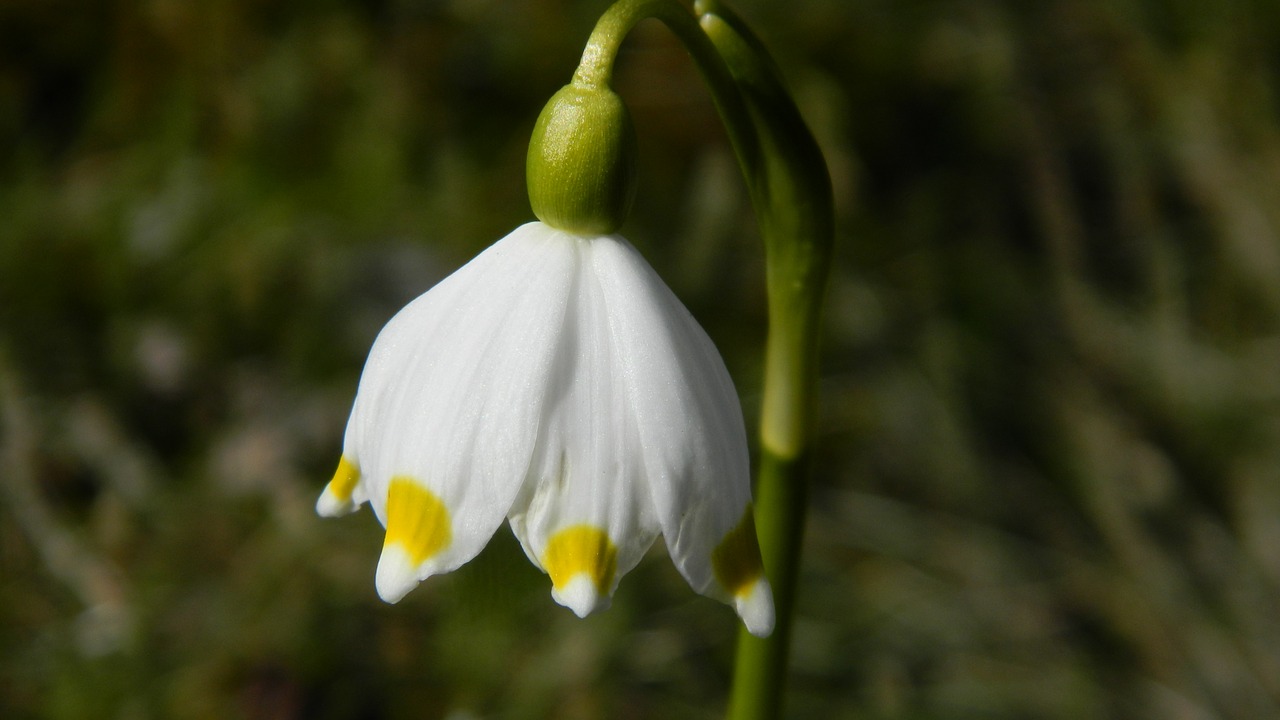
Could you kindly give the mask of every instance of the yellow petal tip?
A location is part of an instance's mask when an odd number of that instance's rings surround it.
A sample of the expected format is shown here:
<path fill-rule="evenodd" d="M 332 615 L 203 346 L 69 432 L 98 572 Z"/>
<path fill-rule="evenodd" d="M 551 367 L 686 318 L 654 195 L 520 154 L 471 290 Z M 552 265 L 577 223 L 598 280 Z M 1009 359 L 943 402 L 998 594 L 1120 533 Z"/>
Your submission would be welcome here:
<path fill-rule="evenodd" d="M 394 602 L 417 583 L 422 565 L 450 546 L 452 539 L 452 531 L 449 511 L 439 497 L 408 476 L 395 476 L 391 480 L 388 490 L 386 509 L 386 531 L 383 553 L 378 572 L 379 593 L 390 602 Z"/>
<path fill-rule="evenodd" d="M 775 622 L 775 612 L 771 589 L 767 580 L 761 575 L 744 591 L 735 595 L 733 602 L 735 610 L 750 633 L 757 637 L 767 637 L 772 633 Z"/>
<path fill-rule="evenodd" d="M 541 564 L 551 578 L 553 585 L 553 598 L 561 604 L 571 608 L 581 617 L 607 605 L 609 595 L 612 591 L 617 562 L 617 549 L 604 530 L 593 525 L 581 524 L 563 528 L 551 536 L 541 557 Z"/>
<path fill-rule="evenodd" d="M 748 504 L 742 517 L 737 525 L 728 532 L 712 552 L 712 568 L 717 581 L 727 593 L 735 598 L 752 591 L 757 581 L 763 578 L 763 565 L 758 544 L 752 506 Z"/>
<path fill-rule="evenodd" d="M 332 479 L 326 486 L 316 503 L 316 510 L 319 515 L 326 517 L 333 517 L 346 514 L 355 510 L 356 506 L 353 500 L 353 494 L 360 479 L 360 473 L 357 466 L 344 455 L 341 459 Z"/>

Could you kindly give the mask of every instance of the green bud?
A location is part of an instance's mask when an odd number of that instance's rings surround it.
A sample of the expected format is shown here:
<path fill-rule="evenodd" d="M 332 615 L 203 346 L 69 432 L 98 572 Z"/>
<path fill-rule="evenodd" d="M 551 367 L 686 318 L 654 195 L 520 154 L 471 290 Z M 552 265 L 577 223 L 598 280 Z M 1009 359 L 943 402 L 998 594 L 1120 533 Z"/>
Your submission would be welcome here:
<path fill-rule="evenodd" d="M 538 117 L 529 146 L 526 171 L 528 190 L 533 211 L 541 221 L 554 228 L 582 235 L 608 235 L 619 229 L 629 211 L 635 192 L 636 141 L 631 119 L 620 97 L 607 88 L 572 84 L 564 87 L 551 98 Z"/>

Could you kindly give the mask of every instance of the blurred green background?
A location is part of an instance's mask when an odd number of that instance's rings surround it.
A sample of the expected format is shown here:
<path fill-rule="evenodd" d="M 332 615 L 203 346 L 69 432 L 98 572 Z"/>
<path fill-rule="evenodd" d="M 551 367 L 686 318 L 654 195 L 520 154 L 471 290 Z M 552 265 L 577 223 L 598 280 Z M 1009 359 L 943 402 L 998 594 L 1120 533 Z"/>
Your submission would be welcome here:
<path fill-rule="evenodd" d="M 622 583 L 611 610 L 581 622 L 549 599 L 549 586 L 504 528 L 478 560 L 388 607 L 372 589 L 381 533 L 370 513 L 322 522 L 311 506 L 334 466 L 364 354 L 394 310 L 530 216 L 522 176 L 526 143 L 540 105 L 569 78 L 603 0 L 136 1 L 0 0 L 0 717 L 8 718 L 717 718 L 722 711 L 737 624 L 730 609 L 691 593 L 659 548 Z M 822 380 L 821 428 L 791 680 L 791 718 L 1280 718 L 1280 3 L 1257 1 L 1018 0 L 739 0 L 738 7 L 772 48 L 831 164 L 839 215 Z M 619 62 L 618 89 L 634 112 L 643 153 L 638 204 L 625 230 L 722 347 L 751 424 L 756 418 L 764 319 L 762 256 L 741 180 L 692 65 L 660 24 L 636 31 Z"/>

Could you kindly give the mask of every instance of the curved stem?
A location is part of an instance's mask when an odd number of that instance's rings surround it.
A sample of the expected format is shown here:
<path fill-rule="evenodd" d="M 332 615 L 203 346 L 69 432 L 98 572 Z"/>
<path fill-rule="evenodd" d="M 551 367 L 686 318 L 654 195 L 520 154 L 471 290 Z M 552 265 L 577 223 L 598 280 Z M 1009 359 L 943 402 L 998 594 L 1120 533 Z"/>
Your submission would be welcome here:
<path fill-rule="evenodd" d="M 592 32 L 573 78 L 573 83 L 595 87 L 610 85 L 612 78 L 614 61 L 625 37 L 640 21 L 651 18 L 661 20 L 681 42 L 689 53 L 707 85 L 713 102 L 726 128 L 727 134 L 743 173 L 749 178 L 757 174 L 760 163 L 758 143 L 752 120 L 730 70 L 689 9 L 676 0 L 619 0 L 602 15 Z"/>
<path fill-rule="evenodd" d="M 734 720 L 765 720 L 781 714 L 809 481 L 821 313 L 833 240 L 833 197 L 825 161 L 762 43 L 737 16 L 716 0 L 696 0 L 697 20 L 677 0 L 619 0 L 597 23 L 573 82 L 594 86 L 611 82 L 613 63 L 623 38 L 640 20 L 654 16 L 666 23 L 688 49 L 708 85 L 742 169 L 765 243 L 769 317 L 761 424 L 761 455 L 756 496 L 756 526 L 765 568 L 775 593 L 776 623 L 772 636 L 762 639 L 741 631 L 728 716 Z"/>
<path fill-rule="evenodd" d="M 761 421 L 761 459 L 757 485 L 757 528 L 766 572 L 773 583 L 777 621 L 773 635 L 764 639 L 740 632 L 729 716 L 732 720 L 764 720 L 781 716 L 807 504 L 817 380 L 821 306 L 825 295 L 833 238 L 833 196 L 823 154 L 801 117 L 765 47 L 740 18 L 717 0 L 696 0 L 702 28 L 728 66 L 752 120 L 759 143 L 760 166 L 747 179 L 766 250 L 769 323 Z"/>

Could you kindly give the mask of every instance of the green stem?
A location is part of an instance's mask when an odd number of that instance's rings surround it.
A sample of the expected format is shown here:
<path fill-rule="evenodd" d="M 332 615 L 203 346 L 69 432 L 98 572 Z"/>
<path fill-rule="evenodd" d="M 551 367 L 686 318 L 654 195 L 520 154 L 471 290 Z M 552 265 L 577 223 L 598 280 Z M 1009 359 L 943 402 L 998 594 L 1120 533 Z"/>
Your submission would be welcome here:
<path fill-rule="evenodd" d="M 757 488 L 757 528 L 766 571 L 773 584 L 777 617 L 774 633 L 764 640 L 741 631 L 728 717 L 732 720 L 767 720 L 781 715 L 807 503 L 820 331 L 820 312 L 827 282 L 833 238 L 833 198 L 825 161 L 762 43 L 734 13 L 715 0 L 697 0 L 702 27 L 728 65 L 750 115 L 759 145 L 760 168 L 746 177 L 766 249 L 769 318 L 761 425 L 761 460 Z"/>
<path fill-rule="evenodd" d="M 766 572 L 774 592 L 776 623 L 772 636 L 762 639 L 741 630 L 729 713 L 730 720 L 765 720 L 781 714 L 804 528 L 816 387 L 821 307 L 828 275 L 833 233 L 833 198 L 825 162 L 762 43 L 737 16 L 715 0 L 696 0 L 697 21 L 677 0 L 620 0 L 603 15 L 591 37 L 573 82 L 598 86 L 610 83 L 613 63 L 623 38 L 640 20 L 654 16 L 667 24 L 687 48 L 707 82 L 743 172 L 765 243 L 769 316 L 761 425 L 761 456 L 756 495 L 756 525 Z"/>

